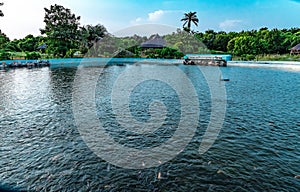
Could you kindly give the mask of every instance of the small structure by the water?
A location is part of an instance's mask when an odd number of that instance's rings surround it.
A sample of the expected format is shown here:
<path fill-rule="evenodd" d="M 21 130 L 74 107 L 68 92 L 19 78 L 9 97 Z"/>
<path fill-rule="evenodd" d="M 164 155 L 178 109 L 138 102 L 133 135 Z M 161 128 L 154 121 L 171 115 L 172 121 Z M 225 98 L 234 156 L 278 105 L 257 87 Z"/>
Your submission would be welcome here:
<path fill-rule="evenodd" d="M 299 54 L 300 52 L 300 43 L 298 44 L 292 48 L 291 47 L 290 54 Z"/>
<path fill-rule="evenodd" d="M 36 61 L 27 61 L 23 62 L 17 61 L 19 62 L 13 61 L 9 63 L 8 63 L 4 61 L 0 64 L 0 69 L 18 68 L 23 68 L 25 67 L 31 69 L 29 68 L 40 67 L 48 67 L 50 66 L 50 62 L 48 61 L 43 60 L 40 60 Z"/>
<path fill-rule="evenodd" d="M 209 55 L 196 55 L 194 56 L 184 56 L 184 59 L 183 64 L 188 65 L 200 65 L 215 66 L 219 66 L 226 67 L 227 65 L 227 61 L 220 56 Z"/>
<path fill-rule="evenodd" d="M 157 34 L 152 37 L 152 38 L 145 42 L 140 45 L 140 47 L 145 49 L 152 48 L 164 48 L 166 44 L 166 41 L 161 37 Z"/>

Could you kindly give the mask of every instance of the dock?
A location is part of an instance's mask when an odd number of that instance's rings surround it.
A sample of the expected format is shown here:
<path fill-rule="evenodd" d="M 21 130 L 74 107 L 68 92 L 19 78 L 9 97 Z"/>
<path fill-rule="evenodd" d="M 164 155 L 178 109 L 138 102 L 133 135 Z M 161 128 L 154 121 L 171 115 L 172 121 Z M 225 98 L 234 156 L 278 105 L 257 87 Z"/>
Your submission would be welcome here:
<path fill-rule="evenodd" d="M 227 60 L 222 57 L 223 56 L 207 55 L 197 55 L 187 56 L 188 55 L 184 56 L 183 64 L 188 65 L 196 65 L 213 66 L 226 67 L 227 65 Z"/>
<path fill-rule="evenodd" d="M 42 60 L 38 60 L 36 61 L 27 61 L 19 62 L 21 61 L 15 62 L 17 61 L 8 62 L 2 61 L 4 62 L 0 63 L 0 69 L 18 68 L 27 68 L 31 69 L 29 68 L 42 67 L 46 67 L 50 66 L 50 62 L 48 61 Z"/>

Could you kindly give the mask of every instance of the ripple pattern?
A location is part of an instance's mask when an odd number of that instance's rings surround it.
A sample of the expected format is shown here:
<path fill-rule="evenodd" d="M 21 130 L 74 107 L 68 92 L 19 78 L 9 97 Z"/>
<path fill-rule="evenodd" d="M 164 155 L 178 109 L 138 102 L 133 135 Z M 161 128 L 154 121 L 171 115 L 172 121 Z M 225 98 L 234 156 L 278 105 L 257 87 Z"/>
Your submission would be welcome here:
<path fill-rule="evenodd" d="M 176 158 L 157 167 L 139 170 L 123 169 L 107 163 L 92 152 L 84 142 L 76 127 L 72 111 L 72 89 L 76 68 L 38 69 L 18 69 L 0 73 L 0 189 L 12 189 L 16 191 L 300 191 L 300 180 L 295 177 L 300 174 L 300 73 L 275 69 L 230 67 L 222 68 L 223 76 L 229 77 L 230 81 L 226 83 L 227 95 L 227 111 L 223 127 L 216 142 L 204 155 L 198 153 L 199 145 L 209 122 L 211 105 L 209 88 L 196 67 L 192 66 L 178 66 L 189 77 L 195 86 L 201 110 L 198 126 L 195 135 L 190 143 Z M 166 141 L 172 135 L 178 121 L 179 106 L 176 96 L 170 87 L 162 91 L 154 91 L 166 86 L 162 83 L 154 81 L 148 81 L 136 87 L 131 97 L 130 110 L 138 121 L 146 121 L 149 117 L 149 104 L 154 100 L 163 100 L 168 107 L 167 123 L 155 132 L 142 137 L 133 133 L 122 130 L 114 120 L 114 115 L 111 110 L 109 93 L 115 79 L 127 66 L 110 66 L 105 69 L 103 77 L 98 82 L 99 88 L 96 92 L 97 115 L 108 131 L 116 141 L 130 147 L 141 148 L 150 148 Z"/>

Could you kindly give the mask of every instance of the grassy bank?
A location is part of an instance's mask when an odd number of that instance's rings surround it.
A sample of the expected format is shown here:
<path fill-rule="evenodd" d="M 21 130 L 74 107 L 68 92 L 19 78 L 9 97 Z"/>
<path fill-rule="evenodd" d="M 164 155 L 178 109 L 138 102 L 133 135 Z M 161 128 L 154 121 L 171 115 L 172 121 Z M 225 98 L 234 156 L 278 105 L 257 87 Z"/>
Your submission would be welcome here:
<path fill-rule="evenodd" d="M 36 52 L 4 52 L 4 55 L 1 55 L 0 53 L 0 60 L 23 60 L 30 59 L 28 60 L 47 59 L 53 59 L 57 57 L 52 56 L 54 55 L 44 53 Z"/>
<path fill-rule="evenodd" d="M 240 61 L 238 60 L 245 61 L 299 61 L 300 63 L 300 54 L 298 55 L 282 54 L 284 55 L 276 54 L 270 54 L 266 55 L 268 54 L 264 55 L 256 55 L 258 56 L 252 55 L 234 56 L 233 55 L 233 60 L 235 60 Z"/>
<path fill-rule="evenodd" d="M 300 63 L 300 54 L 296 55 L 284 54 L 283 55 L 277 54 L 266 54 L 264 55 L 256 55 L 258 56 L 252 55 L 234 56 L 233 55 L 232 60 L 237 61 L 299 61 Z M 12 60 L 19 60 L 26 59 L 26 53 L 28 58 L 28 51 L 27 53 L 23 52 L 8 52 L 9 54 L 9 58 Z M 39 53 L 40 55 L 39 59 L 55 59 L 58 57 L 53 57 L 53 55 L 51 55 L 44 53 Z M 218 53 L 216 52 L 212 54 L 225 54 L 223 53 Z M 79 57 L 75 57 L 73 58 L 77 58 Z M 4 60 L 6 59 L 1 59 Z"/>

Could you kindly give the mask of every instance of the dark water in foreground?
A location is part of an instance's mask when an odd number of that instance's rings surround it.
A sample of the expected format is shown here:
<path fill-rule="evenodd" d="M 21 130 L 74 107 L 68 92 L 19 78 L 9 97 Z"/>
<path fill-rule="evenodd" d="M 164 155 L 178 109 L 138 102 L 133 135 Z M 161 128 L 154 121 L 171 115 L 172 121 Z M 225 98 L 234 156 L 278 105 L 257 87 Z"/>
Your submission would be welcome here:
<path fill-rule="evenodd" d="M 222 68 L 223 75 L 231 80 L 226 82 L 227 98 L 227 109 L 223 127 L 216 141 L 210 150 L 201 156 L 198 152 L 200 143 L 209 121 L 211 104 L 209 88 L 203 77 L 195 66 L 178 66 L 190 79 L 195 87 L 200 105 L 200 118 L 194 137 L 185 149 L 173 159 L 157 167 L 144 169 L 125 169 L 108 163 L 95 155 L 87 146 L 83 140 L 76 126 L 72 111 L 72 89 L 75 76 L 76 68 L 38 69 L 18 69 L 0 73 L 0 186 L 23 191 L 167 191 L 300 191 L 300 179 L 295 178 L 300 172 L 300 73 L 296 72 L 273 69 L 232 67 Z M 97 114 L 104 126 L 116 141 L 126 146 L 140 149 L 154 147 L 162 144 L 170 138 L 178 125 L 180 114 L 180 103 L 175 91 L 169 85 L 156 81 L 148 81 L 136 87 L 130 101 L 130 110 L 137 120 L 146 122 L 149 118 L 148 107 L 153 98 L 157 100 L 162 100 L 168 108 L 167 113 L 167 123 L 151 135 L 144 138 L 140 136 L 132 138 L 120 128 L 111 109 L 110 96 L 113 83 L 128 66 L 111 66 L 106 68 L 98 82 L 96 93 Z M 142 69 L 146 69 L 148 65 L 138 65 Z M 158 68 L 168 66 L 154 66 Z"/>

